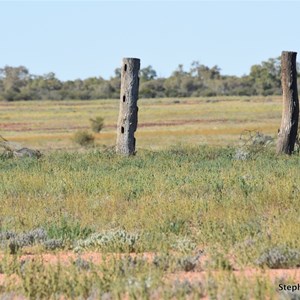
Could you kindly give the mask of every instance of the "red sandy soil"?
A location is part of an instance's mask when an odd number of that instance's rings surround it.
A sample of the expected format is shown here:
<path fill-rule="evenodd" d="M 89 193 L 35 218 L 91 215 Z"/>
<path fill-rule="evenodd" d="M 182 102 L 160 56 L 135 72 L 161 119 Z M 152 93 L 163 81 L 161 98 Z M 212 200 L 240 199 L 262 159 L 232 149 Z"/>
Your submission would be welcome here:
<path fill-rule="evenodd" d="M 30 254 L 21 255 L 20 260 L 28 260 L 37 258 L 41 259 L 45 263 L 54 264 L 59 262 L 63 264 L 69 264 L 80 256 L 80 258 L 95 264 L 100 264 L 106 259 L 112 256 L 112 254 L 104 254 L 97 252 L 88 252 L 80 254 L 77 254 L 73 252 L 58 252 L 60 253 Z M 273 281 L 277 278 L 288 278 L 293 279 L 296 283 L 300 283 L 300 268 L 290 269 L 268 269 L 248 268 L 243 269 L 235 269 L 231 272 L 235 275 L 249 278 L 257 276 L 268 277 Z M 208 273 L 206 270 L 201 270 L 201 267 L 195 271 L 185 272 L 183 271 L 170 274 L 166 274 L 166 279 L 171 280 L 178 280 L 182 281 L 186 280 L 193 281 L 203 281 L 207 277 Z M 130 254 L 131 257 L 145 258 L 148 261 L 152 261 L 156 254 L 154 253 L 145 253 L 141 254 Z M 127 257 L 129 254 L 114 254 L 114 257 L 119 258 Z M 5 275 L 0 274 L 0 284 L 3 283 Z M 214 275 L 225 271 L 212 271 L 211 274 Z M 200 264 L 206 261 L 208 258 L 203 257 Z M 2 259 L 4 255 L 0 255 L 0 259 Z"/>
<path fill-rule="evenodd" d="M 90 127 L 86 126 L 72 126 L 65 128 L 64 126 L 63 128 L 59 126 L 60 127 L 53 125 L 53 127 L 45 127 L 41 126 L 44 124 L 35 123 L 32 123 L 28 122 L 29 123 L 0 123 L 0 129 L 4 131 L 13 131 L 17 132 L 28 131 L 42 131 L 40 130 L 47 131 L 63 131 L 68 130 L 83 129 L 87 129 Z"/>
<path fill-rule="evenodd" d="M 104 254 L 97 252 L 87 252 L 79 255 L 72 252 L 61 252 L 56 254 L 50 253 L 34 255 L 36 254 L 26 254 L 21 256 L 19 260 L 28 260 L 38 258 L 42 259 L 45 263 L 54 264 L 59 262 L 63 264 L 69 264 L 77 258 L 79 257 L 84 260 L 89 261 L 95 264 L 99 264 L 106 258 L 111 257 L 111 254 L 104 255 Z M 300 282 L 300 268 L 296 269 L 265 269 L 267 270 L 251 268 L 247 268 L 243 270 L 235 270 L 231 272 L 237 277 L 241 276 L 244 279 L 251 280 L 251 278 L 255 279 L 258 276 L 269 279 L 274 282 L 278 279 L 290 279 L 296 284 Z M 179 281 L 201 282 L 206 281 L 209 275 L 207 271 L 201 270 L 201 266 L 198 271 L 186 272 L 182 271 L 174 273 L 166 273 L 164 280 L 171 282 Z M 151 262 L 156 255 L 153 253 L 144 253 L 142 254 L 130 254 L 131 257 L 136 257 L 143 258 Z M 8 299 L 13 300 L 25 300 L 26 298 L 22 296 L 11 294 Z M 0 286 L 5 284 L 6 275 L 0 273 Z M 128 256 L 128 254 L 114 254 L 114 257 L 119 258 Z M 17 275 L 11 275 L 10 280 L 12 279 L 18 281 L 19 279 Z M 213 276 L 225 271 L 212 271 L 211 273 Z M 127 300 L 130 298 L 125 294 L 123 300 Z M 203 300 L 209 300 L 208 296 L 200 298 Z M 201 262 L 202 263 L 208 258 L 202 257 Z M 0 254 L 0 260 L 4 256 Z"/>
<path fill-rule="evenodd" d="M 40 124 L 29 123 L 0 123 L 0 129 L 4 131 L 41 131 L 39 130 L 48 131 L 62 131 L 69 130 L 88 129 L 88 126 L 70 126 L 66 128 L 61 128 L 56 126 L 48 127 L 36 126 Z M 176 126 L 188 124 L 211 123 L 229 123 L 227 122 L 241 123 L 245 120 L 241 120 L 221 119 L 197 119 L 193 120 L 187 119 L 181 120 L 171 120 L 164 122 L 151 122 L 139 123 L 139 128 L 170 126 Z M 116 128 L 116 125 L 107 125 L 103 128 Z"/>
<path fill-rule="evenodd" d="M 289 279 L 293 280 L 295 284 L 300 283 L 300 269 L 267 269 L 265 270 L 252 268 L 248 268 L 243 270 L 236 270 L 231 272 L 237 277 L 241 276 L 244 278 L 253 278 L 257 276 L 269 278 L 271 281 L 275 281 L 277 279 Z M 197 282 L 202 281 L 206 279 L 208 275 L 206 271 L 200 271 L 196 272 L 177 272 L 173 274 L 167 275 L 167 278 L 171 280 L 176 280 L 183 281 L 187 280 L 191 282 L 195 281 Z M 213 275 L 217 275 L 220 271 L 214 271 L 210 273 Z"/>

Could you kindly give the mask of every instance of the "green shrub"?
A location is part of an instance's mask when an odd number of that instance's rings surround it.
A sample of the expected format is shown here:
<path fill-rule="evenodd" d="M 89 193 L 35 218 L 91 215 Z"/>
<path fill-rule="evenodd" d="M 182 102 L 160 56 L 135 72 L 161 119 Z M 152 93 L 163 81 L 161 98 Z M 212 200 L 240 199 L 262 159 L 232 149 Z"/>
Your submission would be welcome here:
<path fill-rule="evenodd" d="M 73 141 L 78 144 L 82 146 L 86 146 L 90 145 L 94 143 L 94 136 L 86 131 L 77 131 L 74 135 L 73 137 Z"/>
<path fill-rule="evenodd" d="M 97 117 L 94 119 L 90 119 L 91 124 L 91 128 L 93 132 L 98 133 L 103 129 L 104 123 L 104 118 L 102 117 Z"/>
<path fill-rule="evenodd" d="M 77 222 L 73 220 L 69 220 L 66 218 L 62 218 L 59 222 L 51 224 L 47 227 L 47 233 L 50 239 L 66 240 L 71 241 L 75 241 L 79 239 L 84 239 L 86 238 L 93 233 L 92 229 L 90 228 L 81 226 L 80 223 Z"/>

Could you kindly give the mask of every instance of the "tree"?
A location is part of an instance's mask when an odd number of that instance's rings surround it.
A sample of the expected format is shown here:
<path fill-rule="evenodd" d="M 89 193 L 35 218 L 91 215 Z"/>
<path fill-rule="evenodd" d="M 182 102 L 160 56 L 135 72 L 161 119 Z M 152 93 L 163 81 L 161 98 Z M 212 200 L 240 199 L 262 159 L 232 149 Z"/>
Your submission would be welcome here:
<path fill-rule="evenodd" d="M 154 98 L 165 97 L 165 90 L 164 85 L 165 79 L 161 78 L 159 78 L 155 80 L 154 79 L 152 80 L 142 82 L 141 81 L 139 94 L 141 98 Z"/>
<path fill-rule="evenodd" d="M 146 68 L 142 68 L 140 71 L 140 79 L 142 82 L 145 81 L 149 81 L 155 79 L 157 77 L 157 73 L 156 72 L 152 67 L 151 65 L 147 66 Z"/>
<path fill-rule="evenodd" d="M 253 65 L 251 68 L 250 74 L 249 76 L 252 81 L 255 88 L 255 94 L 267 96 L 265 95 L 280 94 L 281 92 L 281 86 L 280 75 L 281 71 L 280 62 L 280 58 L 274 59 L 272 58 L 267 61 L 262 62 L 260 65 Z"/>
<path fill-rule="evenodd" d="M 209 68 L 209 67 L 199 63 L 198 61 L 193 61 L 195 62 L 192 62 L 190 70 L 190 75 L 204 81 L 218 79 L 221 77 L 220 73 L 221 69 L 216 65 L 211 68 Z"/>
<path fill-rule="evenodd" d="M 188 72 L 181 63 L 168 78 L 158 78 L 156 72 L 151 65 L 141 69 L 139 73 L 140 81 L 140 96 L 145 98 L 166 97 L 177 97 L 231 95 L 279 95 L 281 92 L 280 74 L 281 68 L 279 58 L 271 58 L 268 60 L 252 66 L 249 75 L 245 75 L 240 77 L 234 76 L 222 75 L 221 70 L 217 65 L 209 67 L 197 61 L 193 61 Z M 110 79 L 106 80 L 101 77 L 92 77 L 85 79 L 68 80 L 64 82 L 59 80 L 53 72 L 43 75 L 34 75 L 30 74 L 27 68 L 23 66 L 16 67 L 6 66 L 0 70 L 0 99 L 13 101 L 16 100 L 27 100 L 32 99 L 36 100 L 57 99 L 96 99 L 113 98 L 118 99 L 120 95 L 121 75 L 121 68 L 116 68 L 113 75 Z M 298 88 L 300 88 L 300 80 L 298 80 Z M 297 67 L 298 71 L 300 67 L 298 63 Z"/>
<path fill-rule="evenodd" d="M 3 92 L 3 97 L 5 100 L 12 101 L 17 99 L 20 92 L 21 88 L 27 84 L 27 80 L 29 79 L 29 72 L 27 68 L 23 66 L 15 67 L 6 66 L 2 69 L 0 69 L 0 79 L 2 80 Z"/>

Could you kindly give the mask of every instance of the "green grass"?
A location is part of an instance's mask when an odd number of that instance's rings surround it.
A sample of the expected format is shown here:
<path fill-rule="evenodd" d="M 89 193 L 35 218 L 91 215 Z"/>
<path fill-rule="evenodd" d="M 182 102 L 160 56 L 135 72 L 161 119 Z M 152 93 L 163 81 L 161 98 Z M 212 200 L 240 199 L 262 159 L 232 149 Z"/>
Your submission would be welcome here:
<path fill-rule="evenodd" d="M 207 270 L 221 270 L 220 275 L 209 276 L 206 283 L 196 284 L 192 282 L 183 284 L 161 281 L 166 271 L 163 265 L 156 267 L 144 265 L 124 273 L 118 273 L 119 261 L 112 266 L 100 265 L 100 271 L 76 271 L 75 267 L 48 266 L 37 262 L 28 265 L 28 271 L 19 274 L 20 280 L 0 287 L 3 294 L 11 291 L 33 298 L 48 298 L 61 293 L 69 298 L 107 292 L 116 297 L 126 294 L 132 299 L 148 298 L 155 292 L 159 298 L 169 299 L 176 297 L 183 300 L 189 292 L 196 299 L 203 295 L 208 295 L 212 298 L 230 295 L 231 299 L 240 299 L 242 294 L 255 296 L 259 292 L 265 297 L 275 297 L 274 284 L 268 279 L 259 277 L 251 283 L 232 274 L 233 267 L 243 268 L 264 266 L 264 258 L 267 266 L 274 248 L 289 249 L 290 254 L 300 250 L 298 235 L 300 230 L 299 215 L 299 155 L 278 157 L 270 150 L 263 150 L 255 155 L 253 159 L 242 161 L 234 159 L 235 149 L 204 146 L 184 147 L 179 145 L 163 151 L 139 151 L 136 156 L 127 158 L 120 157 L 110 150 L 90 149 L 83 153 L 54 152 L 38 160 L 28 159 L 19 160 L 2 158 L 0 162 L 0 221 L 1 231 L 26 232 L 32 229 L 44 227 L 49 238 L 63 240 L 65 249 L 95 250 L 103 252 L 137 252 L 177 253 L 182 257 L 190 256 L 200 249 L 210 258 L 206 266 Z M 286 258 L 289 267 L 296 267 L 299 261 Z M 185 270 L 186 262 L 182 260 L 176 268 L 168 267 L 172 272 L 179 266 Z M 114 234 L 118 229 L 125 233 Z M 233 263 L 229 257 L 234 257 Z"/>
<path fill-rule="evenodd" d="M 273 135 L 280 123 L 280 100 L 263 98 L 226 98 L 212 104 L 205 99 L 181 99 L 179 104 L 174 104 L 172 99 L 140 100 L 140 124 L 149 124 L 137 130 L 138 151 L 136 156 L 125 158 L 116 155 L 110 146 L 114 144 L 118 104 L 111 100 L 78 102 L 9 103 L 0 103 L 3 110 L 2 123 L 11 126 L 0 133 L 9 139 L 24 142 L 27 146 L 36 145 L 45 150 L 41 159 L 16 159 L 0 156 L 0 247 L 3 253 L 7 250 L 15 255 L 5 254 L 0 263 L 0 295 L 24 295 L 30 299 L 81 298 L 99 299 L 103 294 L 118 300 L 127 295 L 131 299 L 184 299 L 189 295 L 194 300 L 206 295 L 211 299 L 277 299 L 276 284 L 267 277 L 257 275 L 250 280 L 234 273 L 234 268 L 276 268 L 280 266 L 291 268 L 299 267 L 300 233 L 299 210 L 300 184 L 299 153 L 290 157 L 274 155 L 274 146 L 249 148 L 250 154 L 246 160 L 236 160 L 236 151 L 240 133 L 245 129 L 254 129 Z M 38 259 L 33 262 L 20 262 L 19 255 L 27 251 L 26 246 L 37 246 L 39 253 L 55 250 L 55 246 L 80 254 L 85 251 L 98 251 L 109 256 L 117 252 L 138 254 L 137 263 L 128 257 L 123 260 L 115 258 L 97 265 L 76 261 L 66 265 L 49 265 Z M 67 138 L 71 137 L 76 124 L 83 130 L 98 108 L 102 110 L 106 126 L 99 135 L 95 146 L 84 150 L 74 147 Z M 203 281 L 180 283 L 166 278 L 179 272 L 193 272 L 193 259 L 200 249 L 209 260 L 200 266 L 208 273 Z M 145 262 L 141 256 L 146 252 L 157 253 L 156 263 Z M 32 131 L 20 132 L 21 125 L 12 125 L 22 121 L 32 126 Z M 183 123 L 170 126 L 164 123 L 174 121 Z M 6 282 L 1 284 L 1 274 L 6 274 Z M 37 232 L 43 233 L 41 238 L 34 238 Z M 45 127 L 52 129 L 45 134 Z M 54 151 L 47 151 L 48 145 Z M 186 120 L 196 120 L 195 124 Z"/>
<path fill-rule="evenodd" d="M 99 232 L 115 229 L 123 229 L 128 232 L 136 232 L 140 234 L 139 251 L 156 251 L 160 249 L 171 249 L 174 242 L 181 238 L 186 238 L 199 245 L 204 245 L 206 249 L 213 247 L 220 247 L 227 252 L 234 250 L 241 264 L 252 264 L 257 255 L 266 248 L 281 244 L 299 248 L 299 242 L 296 237 L 300 229 L 298 204 L 299 194 L 299 156 L 287 157 L 278 157 L 267 151 L 257 155 L 255 159 L 240 161 L 234 159 L 235 150 L 231 148 L 214 148 L 206 146 L 186 148 L 178 146 L 168 150 L 155 152 L 141 151 L 134 157 L 126 158 L 118 157 L 112 151 L 89 150 L 85 153 L 53 153 L 38 160 L 28 159 L 24 160 L 4 159 L 0 160 L 0 196 L 1 200 L 0 215 L 1 228 L 18 231 L 22 231 L 45 226 L 51 230 L 53 236 L 68 230 L 72 223 L 76 228 L 70 236 L 81 237 L 80 225 L 88 232 Z M 68 224 L 64 224 L 62 220 L 68 220 Z"/>

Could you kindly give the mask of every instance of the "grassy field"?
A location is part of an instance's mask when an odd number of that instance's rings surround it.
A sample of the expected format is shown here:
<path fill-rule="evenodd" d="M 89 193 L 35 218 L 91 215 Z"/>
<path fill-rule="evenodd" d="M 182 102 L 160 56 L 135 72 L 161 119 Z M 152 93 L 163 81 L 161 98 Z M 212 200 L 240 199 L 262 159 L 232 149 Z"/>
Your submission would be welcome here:
<path fill-rule="evenodd" d="M 277 157 L 273 146 L 248 145 L 240 149 L 239 134 L 246 129 L 258 130 L 274 136 L 280 123 L 280 99 L 253 98 L 249 99 L 220 98 L 218 102 L 211 99 L 182 99 L 177 103 L 170 99 L 152 100 L 141 100 L 137 139 L 139 147 L 136 156 L 127 158 L 116 156 L 113 149 L 99 146 L 114 144 L 118 101 L 1 103 L 1 134 L 8 139 L 41 148 L 45 153 L 40 159 L 16 159 L 0 156 L 0 259 L 0 295 L 6 299 L 228 299 L 298 299 L 299 294 L 279 291 L 279 284 L 298 284 L 300 279 L 300 223 L 299 214 L 300 182 L 299 155 Z M 107 126 L 98 136 L 97 145 L 84 150 L 73 144 L 69 137 L 79 128 L 89 128 L 89 118 L 98 115 L 104 116 Z M 239 159 L 238 149 L 246 153 L 245 159 Z M 54 264 L 46 254 L 58 258 Z M 67 252 L 70 258 L 64 258 Z"/>
<path fill-rule="evenodd" d="M 155 150 L 162 149 L 174 144 L 183 143 L 195 145 L 205 144 L 216 145 L 233 145 L 237 143 L 241 132 L 246 129 L 251 130 L 257 130 L 275 136 L 280 125 L 281 111 L 281 97 L 219 97 L 215 98 L 158 99 L 139 99 L 139 125 L 136 134 L 138 148 Z M 98 116 L 104 117 L 105 126 L 102 132 L 97 135 L 97 143 L 101 145 L 114 146 L 116 138 L 116 124 L 118 116 L 118 100 L 97 100 L 89 101 L 14 102 L 0 102 L 0 134 L 11 140 L 42 149 L 68 149 L 76 147 L 71 139 L 74 132 L 80 129 L 90 129 L 89 119 Z"/>

